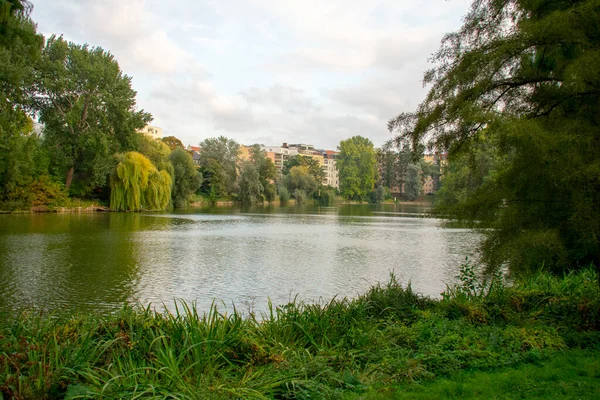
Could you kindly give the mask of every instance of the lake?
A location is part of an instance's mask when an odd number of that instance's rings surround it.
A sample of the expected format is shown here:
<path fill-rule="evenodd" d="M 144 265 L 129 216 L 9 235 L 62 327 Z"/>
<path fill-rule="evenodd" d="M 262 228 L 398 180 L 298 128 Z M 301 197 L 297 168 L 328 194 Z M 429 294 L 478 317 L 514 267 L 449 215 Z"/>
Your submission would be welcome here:
<path fill-rule="evenodd" d="M 413 289 L 430 296 L 439 296 L 447 284 L 454 282 L 460 265 L 473 250 L 479 238 L 477 234 L 464 229 L 441 229 L 439 220 L 420 217 L 429 208 L 419 205 L 344 205 L 333 207 L 258 207 L 244 210 L 237 207 L 222 207 L 167 213 L 121 213 L 0 215 L 0 311 L 13 312 L 26 306 L 59 312 L 99 310 L 107 313 L 127 303 L 153 304 L 157 308 L 172 308 L 174 299 L 197 302 L 199 310 L 207 310 L 215 299 L 221 308 L 235 306 L 241 310 L 265 311 L 270 298 L 274 305 L 285 304 L 295 297 L 302 300 L 326 301 L 334 297 L 351 297 L 364 292 L 375 283 L 387 281 L 392 271 L 402 283 L 411 282 Z"/>

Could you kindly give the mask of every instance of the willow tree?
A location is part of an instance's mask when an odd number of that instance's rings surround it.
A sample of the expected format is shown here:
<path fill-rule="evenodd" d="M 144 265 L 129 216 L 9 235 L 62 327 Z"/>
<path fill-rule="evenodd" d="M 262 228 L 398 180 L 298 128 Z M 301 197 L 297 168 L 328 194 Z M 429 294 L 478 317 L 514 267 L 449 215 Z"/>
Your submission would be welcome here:
<path fill-rule="evenodd" d="M 137 152 L 129 152 L 117 156 L 118 162 L 110 176 L 111 195 L 110 202 L 110 209 L 118 211 L 164 210 L 169 204 L 171 197 L 172 178 L 165 170 L 158 171 L 148 158 Z"/>
<path fill-rule="evenodd" d="M 450 163 L 478 148 L 482 133 L 500 160 L 482 181 L 481 185 L 452 208 L 458 217 L 473 224 L 480 222 L 485 226 L 482 255 L 491 267 L 507 263 L 515 273 L 543 267 L 558 272 L 593 262 L 600 267 L 600 106 L 600 2 L 596 0 L 475 0 L 460 31 L 445 36 L 439 51 L 433 57 L 434 67 L 425 74 L 424 83 L 431 85 L 428 95 L 415 112 L 400 114 L 389 122 L 390 130 L 397 132 L 399 140 L 410 140 L 415 147 L 425 140 L 432 149 L 449 151 Z"/>

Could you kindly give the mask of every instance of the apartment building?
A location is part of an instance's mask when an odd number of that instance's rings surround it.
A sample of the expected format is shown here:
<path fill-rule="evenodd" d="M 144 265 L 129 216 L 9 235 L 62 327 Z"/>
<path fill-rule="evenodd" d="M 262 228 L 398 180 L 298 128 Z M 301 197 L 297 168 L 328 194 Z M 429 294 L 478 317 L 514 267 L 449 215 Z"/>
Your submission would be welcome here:
<path fill-rule="evenodd" d="M 283 168 L 283 163 L 289 158 L 299 154 L 298 150 L 295 148 L 291 148 L 284 142 L 282 146 L 262 146 L 262 149 L 267 153 L 267 157 L 272 159 L 280 175 Z"/>
<path fill-rule="evenodd" d="M 336 158 L 339 153 L 335 151 L 329 150 L 323 150 L 323 171 L 325 175 L 323 182 L 323 185 L 330 186 L 339 189 L 339 173 L 336 167 Z"/>
<path fill-rule="evenodd" d="M 146 125 L 145 127 L 140 130 L 138 131 L 156 140 L 162 138 L 163 136 L 162 128 L 155 126 Z"/>

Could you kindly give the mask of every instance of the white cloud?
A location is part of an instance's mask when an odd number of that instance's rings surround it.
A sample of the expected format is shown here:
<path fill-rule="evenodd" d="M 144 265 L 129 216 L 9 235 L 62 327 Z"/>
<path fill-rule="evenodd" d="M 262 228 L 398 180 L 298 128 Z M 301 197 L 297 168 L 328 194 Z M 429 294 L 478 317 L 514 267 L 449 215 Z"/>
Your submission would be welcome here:
<path fill-rule="evenodd" d="M 422 72 L 429 67 L 425 61 L 436 48 L 444 33 L 458 28 L 460 15 L 466 11 L 468 0 L 419 0 L 409 1 L 387 0 L 331 0 L 324 2 L 300 0 L 208 0 L 201 2 L 174 0 L 167 2 L 156 0 L 34 0 L 34 17 L 43 33 L 63 33 L 68 40 L 102 46 L 114 54 L 125 72 L 133 76 L 140 106 L 152 113 L 166 135 L 176 135 L 186 143 L 197 143 L 207 137 L 223 134 L 244 143 L 310 142 L 319 147 L 334 148 L 340 140 L 358 134 L 367 136 L 378 146 L 389 138 L 385 122 L 399 112 L 414 109 L 426 92 L 421 86 Z"/>

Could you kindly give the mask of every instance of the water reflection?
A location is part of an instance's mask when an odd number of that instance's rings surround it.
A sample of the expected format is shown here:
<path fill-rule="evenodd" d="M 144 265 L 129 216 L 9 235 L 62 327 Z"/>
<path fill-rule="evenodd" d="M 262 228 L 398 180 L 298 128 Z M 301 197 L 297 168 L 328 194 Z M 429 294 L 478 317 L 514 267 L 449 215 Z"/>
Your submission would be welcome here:
<path fill-rule="evenodd" d="M 473 247 L 478 236 L 465 230 L 440 229 L 437 220 L 406 217 L 407 213 L 422 214 L 428 210 L 422 207 L 348 205 L 339 207 L 270 207 L 246 209 L 222 208 L 196 210 L 167 214 L 136 214 L 132 213 L 84 214 L 0 215 L 0 311 L 28 305 L 51 309 L 83 310 L 94 309 L 112 310 L 127 301 L 171 305 L 174 299 L 196 300 L 201 308 L 207 309 L 215 297 L 227 304 L 253 303 L 258 310 L 265 309 L 269 297 L 277 304 L 283 304 L 297 294 L 303 299 L 329 299 L 335 295 L 354 296 L 377 282 L 386 281 L 391 270 L 404 282 L 411 281 L 415 289 L 429 295 L 438 295 L 453 278 L 460 263 Z"/>

